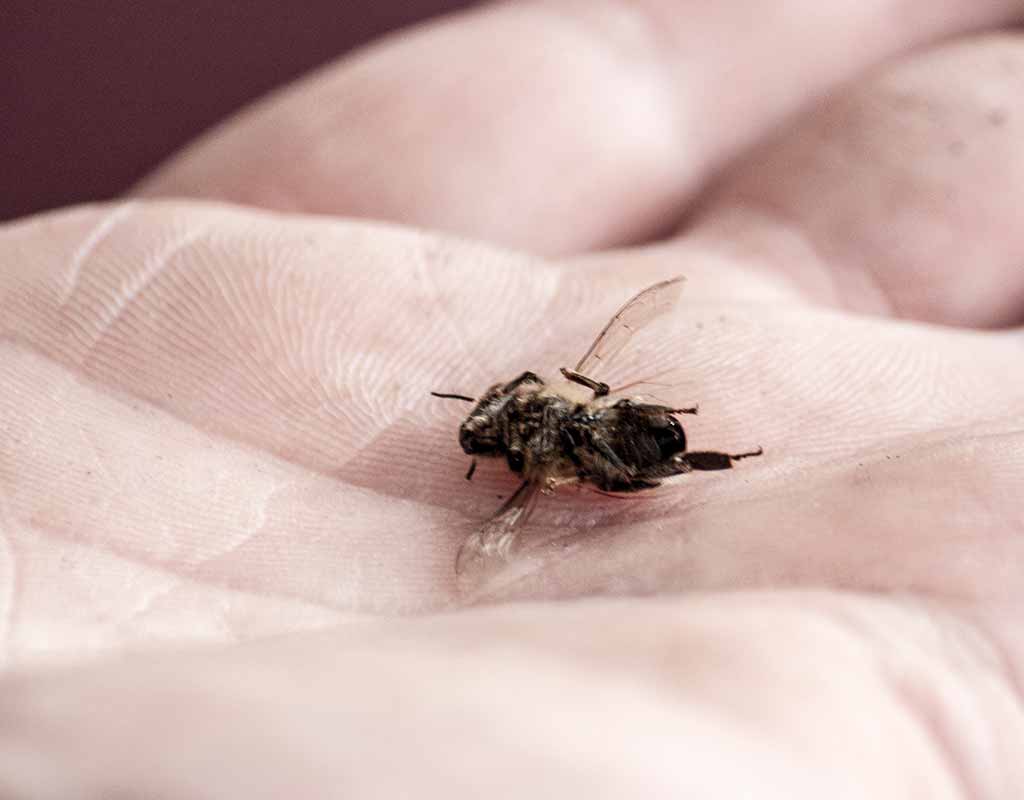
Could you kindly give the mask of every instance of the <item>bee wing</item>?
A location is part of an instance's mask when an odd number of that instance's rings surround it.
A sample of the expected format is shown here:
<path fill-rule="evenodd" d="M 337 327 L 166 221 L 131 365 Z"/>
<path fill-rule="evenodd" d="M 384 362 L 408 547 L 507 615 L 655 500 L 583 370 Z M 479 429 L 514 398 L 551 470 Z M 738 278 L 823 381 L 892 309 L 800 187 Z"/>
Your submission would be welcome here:
<path fill-rule="evenodd" d="M 456 558 L 456 572 L 462 574 L 471 564 L 499 559 L 506 559 L 511 551 L 519 531 L 527 521 L 535 506 L 540 493 L 540 484 L 536 482 L 524 481 L 514 494 L 475 532 L 469 536 L 460 548 Z"/>
<path fill-rule="evenodd" d="M 640 292 L 624 304 L 606 325 L 575 367 L 576 372 L 591 377 L 598 365 L 605 365 L 621 351 L 633 334 L 657 317 L 669 311 L 678 301 L 685 278 L 678 276 L 653 285 Z"/>

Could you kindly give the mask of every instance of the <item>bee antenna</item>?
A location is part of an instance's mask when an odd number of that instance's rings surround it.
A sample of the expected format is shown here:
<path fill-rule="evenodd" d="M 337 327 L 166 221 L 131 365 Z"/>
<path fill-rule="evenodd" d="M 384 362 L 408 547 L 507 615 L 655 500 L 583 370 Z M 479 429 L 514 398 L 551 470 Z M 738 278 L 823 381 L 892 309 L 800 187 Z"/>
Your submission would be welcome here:
<path fill-rule="evenodd" d="M 451 393 L 442 393 L 431 391 L 430 394 L 435 397 L 443 399 L 454 399 L 472 403 L 476 401 L 474 398 L 459 394 Z"/>

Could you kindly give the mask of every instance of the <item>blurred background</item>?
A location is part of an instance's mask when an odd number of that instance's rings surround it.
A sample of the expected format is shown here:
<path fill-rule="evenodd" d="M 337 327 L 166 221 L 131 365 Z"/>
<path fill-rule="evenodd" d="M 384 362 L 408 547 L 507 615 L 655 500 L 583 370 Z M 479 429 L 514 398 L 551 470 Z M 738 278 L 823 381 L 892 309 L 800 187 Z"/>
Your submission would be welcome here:
<path fill-rule="evenodd" d="M 275 0 L 202 0 L 188 4 L 166 0 L 40 3 L 27 0 L 0 0 L 0 221 L 77 202 L 107 198 L 120 193 L 200 132 L 269 90 L 380 35 L 434 15 L 474 4 L 469 0 L 311 0 L 297 5 Z"/>

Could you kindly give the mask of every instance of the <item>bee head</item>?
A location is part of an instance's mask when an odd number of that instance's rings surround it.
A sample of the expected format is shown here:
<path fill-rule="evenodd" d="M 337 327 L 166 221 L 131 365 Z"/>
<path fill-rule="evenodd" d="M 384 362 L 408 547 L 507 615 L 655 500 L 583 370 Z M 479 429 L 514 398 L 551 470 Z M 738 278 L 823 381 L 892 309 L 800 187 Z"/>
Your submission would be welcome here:
<path fill-rule="evenodd" d="M 472 455 L 482 455 L 495 454 L 498 448 L 499 440 L 498 429 L 493 415 L 475 408 L 462 424 L 459 430 L 459 442 L 465 453 Z"/>
<path fill-rule="evenodd" d="M 498 414 L 507 396 L 501 384 L 496 384 L 489 389 L 476 403 L 459 428 L 459 444 L 467 455 L 498 455 L 501 439 L 497 419 Z"/>

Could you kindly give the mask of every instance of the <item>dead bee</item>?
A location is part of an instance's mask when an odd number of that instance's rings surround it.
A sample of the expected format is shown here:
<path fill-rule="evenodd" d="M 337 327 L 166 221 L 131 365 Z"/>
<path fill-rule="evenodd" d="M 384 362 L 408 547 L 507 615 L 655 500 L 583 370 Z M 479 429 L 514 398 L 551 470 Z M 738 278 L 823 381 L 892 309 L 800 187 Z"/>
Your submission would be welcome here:
<path fill-rule="evenodd" d="M 729 469 L 738 460 L 763 454 L 761 449 L 738 454 L 709 451 L 687 452 L 685 432 L 675 414 L 697 414 L 697 408 L 673 408 L 641 402 L 635 398 L 617 398 L 609 385 L 591 378 L 597 365 L 607 365 L 636 331 L 674 306 L 682 289 L 682 276 L 652 285 L 629 300 L 609 321 L 574 369 L 560 369 L 565 381 L 551 385 L 529 370 L 508 382 L 493 385 L 478 399 L 456 394 L 431 392 L 434 396 L 476 403 L 459 429 L 459 443 L 467 455 L 505 457 L 510 469 L 525 479 L 504 505 L 460 547 L 455 570 L 461 573 L 470 560 L 508 556 L 519 530 L 529 517 L 540 493 L 551 493 L 557 486 L 588 482 L 605 492 L 633 492 L 658 486 L 664 478 L 689 472 Z M 466 477 L 471 478 L 477 462 L 474 458 Z"/>

